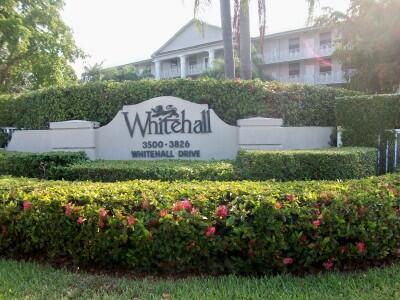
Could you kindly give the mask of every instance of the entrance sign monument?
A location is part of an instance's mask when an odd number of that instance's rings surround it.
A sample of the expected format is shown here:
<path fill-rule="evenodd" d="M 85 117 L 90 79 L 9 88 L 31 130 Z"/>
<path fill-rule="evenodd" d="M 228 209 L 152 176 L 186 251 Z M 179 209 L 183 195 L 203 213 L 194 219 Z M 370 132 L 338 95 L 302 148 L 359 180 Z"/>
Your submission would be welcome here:
<path fill-rule="evenodd" d="M 134 105 L 123 106 L 110 123 L 100 127 L 98 122 L 75 120 L 59 122 L 50 122 L 50 130 L 18 130 L 14 133 L 7 150 L 31 152 L 66 151 L 85 151 L 90 159 L 119 160 L 128 160 L 132 159 L 143 160 L 172 159 L 195 160 L 211 160 L 234 159 L 240 149 L 251 149 L 274 150 L 322 148 L 329 147 L 330 135 L 332 131 L 332 127 L 282 127 L 282 119 L 258 118 L 253 118 L 238 120 L 238 126 L 232 126 L 225 123 L 205 104 L 198 104 L 174 97 L 167 96 L 154 98 Z"/>
<path fill-rule="evenodd" d="M 225 159 L 234 158 L 238 150 L 238 144 L 237 127 L 225 124 L 207 105 L 198 104 L 172 97 L 159 97 L 134 105 L 125 106 L 110 123 L 98 129 L 97 136 L 98 157 L 105 159 L 144 159 Z"/>

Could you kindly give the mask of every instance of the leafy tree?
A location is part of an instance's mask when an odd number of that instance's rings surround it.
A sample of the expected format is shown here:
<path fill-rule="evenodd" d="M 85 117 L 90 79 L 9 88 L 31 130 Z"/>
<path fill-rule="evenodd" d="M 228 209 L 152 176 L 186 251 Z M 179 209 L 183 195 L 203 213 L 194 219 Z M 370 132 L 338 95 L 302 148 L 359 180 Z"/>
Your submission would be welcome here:
<path fill-rule="evenodd" d="M 102 76 L 103 62 L 99 63 L 96 63 L 93 65 L 84 66 L 84 71 L 81 76 L 81 81 L 86 82 L 93 82 L 100 81 L 102 80 Z"/>
<path fill-rule="evenodd" d="M 150 70 L 146 70 L 140 73 L 137 71 L 133 65 L 128 65 L 117 67 L 107 68 L 103 68 L 103 63 L 97 63 L 91 66 L 84 66 L 84 72 L 81 79 L 84 82 L 109 81 L 119 81 L 139 80 L 145 78 L 149 78 L 153 77 Z"/>
<path fill-rule="evenodd" d="M 400 0 L 352 0 L 349 8 L 345 14 L 328 8 L 323 16 L 317 20 L 317 25 L 333 25 L 337 27 L 341 36 L 340 40 L 337 43 L 337 49 L 333 55 L 342 62 L 343 67 L 350 79 L 350 88 L 370 93 L 388 93 L 396 91 L 399 87 L 400 81 Z"/>
<path fill-rule="evenodd" d="M 76 80 L 76 76 L 70 64 L 76 59 L 83 56 L 83 52 L 76 46 L 70 29 L 63 21 L 60 15 L 60 11 L 64 5 L 64 0 L 0 0 L 0 92 L 16 92 L 27 89 L 34 89 L 47 86 L 62 84 Z"/>

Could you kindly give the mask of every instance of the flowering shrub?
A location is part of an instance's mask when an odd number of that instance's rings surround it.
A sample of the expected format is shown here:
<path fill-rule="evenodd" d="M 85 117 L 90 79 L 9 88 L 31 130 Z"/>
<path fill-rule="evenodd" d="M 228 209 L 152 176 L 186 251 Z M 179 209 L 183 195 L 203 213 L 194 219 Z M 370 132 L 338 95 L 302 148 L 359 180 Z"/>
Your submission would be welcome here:
<path fill-rule="evenodd" d="M 66 182 L 31 180 L 26 179 L 0 178 L 0 255 L 25 254 L 39 254 L 49 257 L 72 259 L 75 263 L 103 266 L 121 265 L 139 271 L 162 272 L 197 271 L 215 273 L 226 272 L 263 274 L 284 271 L 294 272 L 321 269 L 332 270 L 394 258 L 400 254 L 400 173 L 385 176 L 344 182 L 289 182 L 285 183 L 269 182 L 181 182 L 135 181 L 114 183 Z"/>

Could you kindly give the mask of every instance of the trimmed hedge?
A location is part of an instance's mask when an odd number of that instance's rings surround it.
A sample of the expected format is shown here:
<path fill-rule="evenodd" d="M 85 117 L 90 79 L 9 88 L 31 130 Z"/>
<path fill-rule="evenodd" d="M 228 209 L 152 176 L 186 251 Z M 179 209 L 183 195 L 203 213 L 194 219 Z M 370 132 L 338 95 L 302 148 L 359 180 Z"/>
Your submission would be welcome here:
<path fill-rule="evenodd" d="M 0 150 L 0 174 L 7 175 L 41 178 L 48 178 L 53 167 L 60 166 L 65 166 L 86 160 L 87 158 L 85 152 L 60 152 L 38 153 L 33 153 L 15 152 Z"/>
<path fill-rule="evenodd" d="M 263 182 L 179 182 L 135 181 L 114 183 L 50 182 L 34 180 L 6 178 L 0 179 L 0 255 L 40 255 L 49 258 L 61 258 L 71 260 L 78 264 L 88 264 L 102 267 L 121 266 L 140 272 L 191 272 L 264 274 L 274 272 L 292 272 L 314 271 L 318 269 L 338 269 L 375 263 L 400 256 L 400 173 L 385 176 L 345 182 L 293 182 L 285 183 Z"/>
<path fill-rule="evenodd" d="M 222 181 L 239 179 L 239 177 L 233 163 L 228 161 L 198 161 L 161 160 L 157 161 L 102 161 L 82 162 L 67 166 L 62 166 L 56 167 L 51 170 L 51 179 L 82 180 L 103 181 L 108 182 L 137 179 L 149 179 L 169 181 L 176 180 L 215 180 Z"/>
<path fill-rule="evenodd" d="M 336 111 L 337 125 L 343 128 L 342 141 L 345 146 L 367 146 L 378 147 L 378 135 L 382 135 L 387 130 L 400 128 L 400 95 L 374 95 L 370 96 L 359 96 L 338 98 L 336 105 Z"/>
<path fill-rule="evenodd" d="M 263 180 L 273 178 L 281 180 L 308 180 L 312 179 L 321 180 L 329 180 L 359 178 L 376 175 L 377 171 L 377 150 L 374 148 L 332 148 L 334 149 L 316 150 L 271 151 L 241 151 L 237 158 L 237 165 L 240 170 L 242 178 L 257 180 Z"/>
<path fill-rule="evenodd" d="M 169 181 L 178 180 L 212 180 L 216 181 L 239 180 L 259 180 L 274 179 L 283 181 L 312 179 L 323 180 L 329 180 L 359 178 L 376 175 L 377 157 L 376 149 L 371 148 L 334 148 L 321 150 L 271 151 L 241 151 L 235 161 L 181 161 L 177 160 L 151 161 L 87 161 L 83 153 L 59 153 L 55 152 L 42 154 L 21 153 L 0 151 L 0 174 L 53 179 L 102 181 L 108 182 L 138 179 L 148 179 Z"/>
<path fill-rule="evenodd" d="M 109 122 L 124 105 L 135 104 L 154 97 L 171 95 L 195 102 L 209 105 L 226 123 L 235 124 L 238 119 L 255 116 L 282 117 L 286 125 L 299 126 L 334 126 L 336 122 L 334 114 L 335 97 L 352 95 L 356 92 L 326 87 L 301 85 L 289 85 L 275 82 L 249 81 L 224 81 L 212 79 L 186 80 L 182 78 L 173 80 L 143 80 L 120 83 L 114 82 L 103 82 L 65 87 L 56 87 L 23 94 L 15 97 L 9 96 L 0 97 L 0 126 L 11 126 L 30 129 L 46 129 L 51 121 L 61 121 L 76 119 L 98 121 L 103 125 Z"/>

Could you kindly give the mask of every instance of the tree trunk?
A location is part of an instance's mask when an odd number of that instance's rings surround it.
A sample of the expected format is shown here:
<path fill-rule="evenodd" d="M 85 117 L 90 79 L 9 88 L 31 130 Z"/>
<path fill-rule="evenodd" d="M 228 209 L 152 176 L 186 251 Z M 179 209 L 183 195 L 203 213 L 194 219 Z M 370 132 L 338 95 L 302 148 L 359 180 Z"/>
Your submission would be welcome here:
<path fill-rule="evenodd" d="M 241 0 L 240 11 L 240 53 L 240 77 L 244 80 L 248 80 L 252 79 L 252 73 L 251 50 L 250 24 L 249 0 Z"/>
<path fill-rule="evenodd" d="M 230 0 L 220 0 L 221 18 L 222 32 L 223 36 L 224 54 L 224 65 L 225 75 L 226 79 L 235 79 L 235 70 L 233 50 L 232 27 L 230 4 Z"/>

